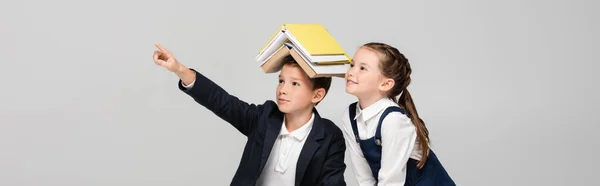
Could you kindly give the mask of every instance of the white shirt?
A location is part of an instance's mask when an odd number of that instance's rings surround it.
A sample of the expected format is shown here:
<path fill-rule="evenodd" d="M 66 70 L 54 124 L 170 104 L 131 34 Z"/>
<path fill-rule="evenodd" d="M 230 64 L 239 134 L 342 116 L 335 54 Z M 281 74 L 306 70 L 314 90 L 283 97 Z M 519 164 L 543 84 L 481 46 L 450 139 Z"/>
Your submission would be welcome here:
<path fill-rule="evenodd" d="M 301 127 L 291 132 L 288 131 L 285 124 L 285 117 L 280 131 L 280 132 L 275 142 L 264 168 L 257 181 L 257 186 L 290 186 L 295 185 L 296 167 L 299 156 L 308 135 L 312 128 L 315 114 L 313 113 L 309 121 Z M 189 89 L 193 87 L 195 81 L 188 85 L 182 84 L 185 88 Z"/>
<path fill-rule="evenodd" d="M 356 142 L 349 117 L 349 110 L 347 107 L 342 118 L 343 124 L 342 130 L 344 134 L 347 146 L 347 152 L 350 156 L 350 160 L 357 180 L 360 186 L 373 186 L 377 184 L 386 186 L 395 185 L 403 186 L 406 178 L 406 167 L 409 157 L 420 161 L 421 155 L 416 140 L 417 136 L 415 127 L 407 116 L 399 112 L 392 112 L 388 114 L 382 122 L 381 133 L 382 137 L 381 141 L 382 151 L 381 167 L 378 174 L 378 178 L 379 182 L 377 183 L 365 158 L 358 143 Z M 359 138 L 363 140 L 374 137 L 379 120 L 384 110 L 391 106 L 399 106 L 389 98 L 383 98 L 372 105 L 362 110 L 357 103 L 356 115 L 354 119 L 356 119 Z"/>
<path fill-rule="evenodd" d="M 299 156 L 308 135 L 312 128 L 314 117 L 314 113 L 313 113 L 310 120 L 303 126 L 289 133 L 285 125 L 285 118 L 282 125 L 280 133 L 275 143 L 264 168 L 257 182 L 257 185 L 262 186 L 290 186 L 295 185 L 296 167 Z"/>

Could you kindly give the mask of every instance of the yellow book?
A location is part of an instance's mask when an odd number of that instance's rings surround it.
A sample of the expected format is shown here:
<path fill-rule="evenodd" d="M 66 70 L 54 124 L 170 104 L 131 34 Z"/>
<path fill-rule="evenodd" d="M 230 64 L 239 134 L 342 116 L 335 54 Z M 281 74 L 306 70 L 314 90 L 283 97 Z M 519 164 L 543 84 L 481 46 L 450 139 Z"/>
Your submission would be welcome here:
<path fill-rule="evenodd" d="M 260 50 L 256 60 L 260 62 L 265 73 L 273 73 L 273 71 L 278 69 L 277 65 L 272 66 L 279 63 L 273 63 L 271 58 L 281 58 L 280 54 L 276 56 L 276 53 L 280 53 L 282 46 L 287 45 L 287 48 L 296 51 L 293 57 L 303 59 L 295 59 L 309 64 L 304 64 L 312 70 L 309 76 L 314 77 L 332 76 L 343 77 L 347 69 L 350 62 L 350 58 L 325 27 L 320 24 L 283 24 L 277 31 Z M 265 64 L 268 60 L 270 64 Z"/>
<path fill-rule="evenodd" d="M 278 31 L 277 29 L 277 33 L 276 31 L 269 40 L 270 41 L 266 43 L 260 51 L 259 54 L 263 52 L 276 37 L 280 34 L 281 34 L 284 27 L 282 26 Z"/>
<path fill-rule="evenodd" d="M 307 54 L 314 55 L 343 55 L 346 53 L 342 48 L 337 42 L 324 27 L 320 24 L 285 24 L 283 27 L 287 29 L 296 40 L 300 44 L 297 44 L 307 51 Z"/>

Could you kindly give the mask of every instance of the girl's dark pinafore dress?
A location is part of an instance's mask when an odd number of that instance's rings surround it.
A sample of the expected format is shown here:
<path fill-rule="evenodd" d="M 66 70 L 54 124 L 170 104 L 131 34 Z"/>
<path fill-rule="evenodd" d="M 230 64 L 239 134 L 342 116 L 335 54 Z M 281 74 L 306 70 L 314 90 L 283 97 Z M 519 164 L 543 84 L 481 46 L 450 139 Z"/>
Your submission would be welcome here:
<path fill-rule="evenodd" d="M 418 160 L 410 158 L 407 163 L 407 169 L 405 186 L 454 186 L 456 185 L 450 177 L 434 153 L 434 152 L 430 150 L 426 163 L 422 169 L 417 169 Z M 386 115 L 392 112 L 400 112 L 407 115 L 405 111 L 399 107 L 388 107 L 382 114 L 379 120 L 375 136 L 369 139 L 364 140 L 360 140 L 358 133 L 357 124 L 355 119 L 357 102 L 356 102 L 349 106 L 349 115 L 354 135 L 356 140 L 359 144 L 364 156 L 368 163 L 371 169 L 373 177 L 378 181 L 378 173 L 381 167 L 381 154 L 382 150 L 381 143 L 381 128 L 382 122 Z"/>

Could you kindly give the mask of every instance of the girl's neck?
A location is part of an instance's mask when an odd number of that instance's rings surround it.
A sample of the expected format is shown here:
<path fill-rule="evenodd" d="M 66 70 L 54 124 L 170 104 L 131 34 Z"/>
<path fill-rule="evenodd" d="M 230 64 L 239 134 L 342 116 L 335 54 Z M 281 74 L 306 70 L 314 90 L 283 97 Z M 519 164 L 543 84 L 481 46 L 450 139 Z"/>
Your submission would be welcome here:
<path fill-rule="evenodd" d="M 359 105 L 361 109 L 364 109 L 372 105 L 386 96 L 379 94 L 371 94 L 368 96 L 362 96 L 358 97 L 357 95 Z"/>

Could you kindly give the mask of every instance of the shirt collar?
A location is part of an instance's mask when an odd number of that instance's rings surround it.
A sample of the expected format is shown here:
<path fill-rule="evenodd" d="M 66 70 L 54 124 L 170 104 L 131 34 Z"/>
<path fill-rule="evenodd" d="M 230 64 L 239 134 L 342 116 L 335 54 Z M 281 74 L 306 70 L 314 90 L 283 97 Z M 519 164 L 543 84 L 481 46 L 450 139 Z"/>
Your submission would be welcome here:
<path fill-rule="evenodd" d="M 290 133 L 287 129 L 285 123 L 285 116 L 284 118 L 281 129 L 279 135 L 289 135 L 293 137 L 298 140 L 303 140 L 308 134 L 312 128 L 313 123 L 315 115 L 313 112 L 310 119 L 305 125 L 295 130 Z"/>
<path fill-rule="evenodd" d="M 362 115 L 364 121 L 368 120 L 377 115 L 377 114 L 385 109 L 390 106 L 396 105 L 396 104 L 392 99 L 385 97 L 384 97 L 373 104 L 367 107 L 368 108 L 361 109 L 359 104 L 357 104 L 356 111 L 356 115 L 354 119 L 355 120 L 360 116 Z"/>

